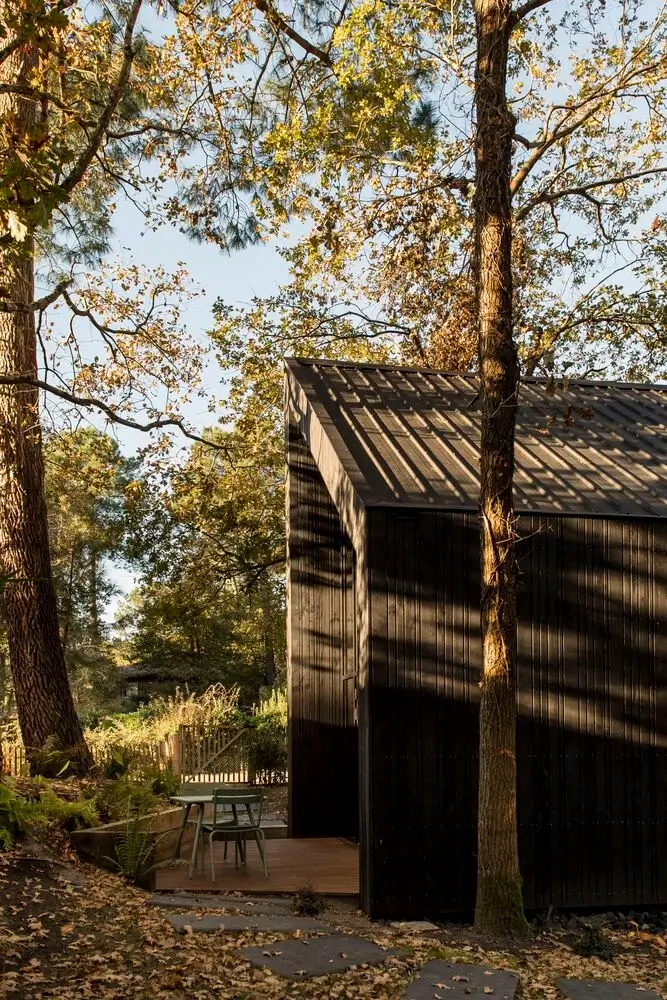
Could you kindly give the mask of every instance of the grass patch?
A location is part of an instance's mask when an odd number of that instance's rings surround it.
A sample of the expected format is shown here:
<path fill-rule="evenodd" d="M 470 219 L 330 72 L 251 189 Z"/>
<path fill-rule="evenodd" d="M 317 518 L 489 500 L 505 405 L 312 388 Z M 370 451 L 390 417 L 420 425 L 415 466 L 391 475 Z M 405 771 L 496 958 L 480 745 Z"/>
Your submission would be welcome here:
<path fill-rule="evenodd" d="M 307 916 L 316 917 L 322 914 L 327 908 L 326 900 L 321 895 L 314 891 L 311 885 L 307 885 L 295 894 L 292 906 L 294 913 L 300 916 Z"/>

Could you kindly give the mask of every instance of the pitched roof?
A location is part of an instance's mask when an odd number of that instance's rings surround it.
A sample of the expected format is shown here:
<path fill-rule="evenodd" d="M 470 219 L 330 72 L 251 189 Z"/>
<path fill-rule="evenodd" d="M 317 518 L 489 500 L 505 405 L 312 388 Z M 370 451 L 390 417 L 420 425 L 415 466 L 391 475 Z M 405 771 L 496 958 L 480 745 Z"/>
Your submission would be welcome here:
<path fill-rule="evenodd" d="M 135 664 L 131 665 L 123 665 L 118 668 L 121 676 L 124 681 L 153 680 L 161 679 L 164 672 L 150 665 L 144 664 Z"/>
<path fill-rule="evenodd" d="M 363 506 L 398 505 L 468 510 L 478 508 L 480 415 L 476 376 L 403 367 L 303 359 L 286 359 L 288 406 L 308 438 L 308 424 L 314 420 L 329 442 L 343 472 Z M 539 379 L 526 379 L 520 390 L 516 443 L 515 507 L 520 512 L 667 517 L 667 386 L 575 381 L 554 387 Z"/>

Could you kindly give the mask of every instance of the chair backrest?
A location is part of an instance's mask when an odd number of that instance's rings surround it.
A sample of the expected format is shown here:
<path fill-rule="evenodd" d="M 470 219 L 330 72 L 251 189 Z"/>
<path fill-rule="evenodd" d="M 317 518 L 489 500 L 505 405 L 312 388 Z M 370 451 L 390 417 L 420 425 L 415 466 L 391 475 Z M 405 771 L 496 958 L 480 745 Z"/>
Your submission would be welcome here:
<path fill-rule="evenodd" d="M 234 805 L 246 812 L 246 816 L 241 817 L 241 822 L 245 826 L 260 827 L 264 794 L 260 791 L 243 791 L 214 790 L 212 802 L 213 806 L 213 826 L 218 823 L 218 809 L 222 814 L 220 822 L 224 821 L 225 809 Z"/>

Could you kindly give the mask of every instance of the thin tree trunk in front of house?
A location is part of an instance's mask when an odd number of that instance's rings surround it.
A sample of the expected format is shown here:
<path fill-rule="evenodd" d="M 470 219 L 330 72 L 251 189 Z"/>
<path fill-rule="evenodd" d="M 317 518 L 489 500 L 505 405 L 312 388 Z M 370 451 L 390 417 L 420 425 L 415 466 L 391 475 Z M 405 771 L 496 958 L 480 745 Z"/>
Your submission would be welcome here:
<path fill-rule="evenodd" d="M 514 121 L 506 101 L 507 59 L 511 13 L 509 0 L 475 0 L 477 47 L 475 91 L 476 115 L 475 262 L 477 289 L 481 415 L 480 503 L 483 669 L 481 683 L 479 767 L 478 854 L 476 927 L 483 932 L 520 935 L 526 932 L 518 858 L 516 783 L 516 582 L 513 499 L 514 441 L 519 373 L 517 354 L 513 339 L 510 176 Z"/>
<path fill-rule="evenodd" d="M 33 774 L 60 771 L 69 763 L 70 770 L 85 771 L 91 762 L 72 700 L 59 630 L 56 596 L 52 578 L 44 487 L 44 475 L 38 391 L 26 386 L 6 386 L 0 389 L 0 573 L 13 576 L 2 591 L 2 605 L 7 625 L 11 669 L 22 736 Z M 36 337 L 34 313 L 28 308 L 23 311 L 0 312 L 0 374 L 37 377 Z M 27 306 L 34 301 L 34 252 L 32 239 L 28 235 L 20 253 L 8 248 L 0 252 L 0 295 Z M 0 145 L 11 152 L 13 145 L 19 145 L 37 118 L 39 109 L 35 102 L 14 95 L 0 95 Z M 7 58 L 0 69 L 0 81 L 26 82 L 35 67 L 36 57 L 27 43 Z"/>
<path fill-rule="evenodd" d="M 275 647 L 273 637 L 273 627 L 271 601 L 271 592 L 269 583 L 265 580 L 261 590 L 262 621 L 264 652 L 264 678 L 266 687 L 273 687 L 276 679 L 276 666 Z"/>

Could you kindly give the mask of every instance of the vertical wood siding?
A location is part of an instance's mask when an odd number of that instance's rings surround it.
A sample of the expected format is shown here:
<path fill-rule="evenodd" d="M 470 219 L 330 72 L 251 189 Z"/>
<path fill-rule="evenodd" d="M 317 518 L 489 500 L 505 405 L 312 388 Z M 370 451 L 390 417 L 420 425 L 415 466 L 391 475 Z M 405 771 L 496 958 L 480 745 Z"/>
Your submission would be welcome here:
<path fill-rule="evenodd" d="M 520 849 L 527 908 L 667 905 L 667 614 L 667 521 L 553 518 L 521 518 L 519 609 L 519 785 Z M 370 672 L 368 698 L 368 759 L 362 762 L 371 818 L 369 844 L 362 847 L 362 870 L 367 867 L 368 907 L 374 916 L 419 916 L 471 911 L 474 899 L 476 852 L 477 710 L 480 662 L 478 525 L 475 515 L 386 509 L 369 510 L 370 622 Z"/>
<path fill-rule="evenodd" d="M 667 733 L 667 521 L 532 518 L 521 524 L 526 539 L 520 545 L 519 634 L 520 685 L 519 770 L 520 846 L 526 902 L 531 908 L 562 907 L 655 906 L 667 903 Z"/>
<path fill-rule="evenodd" d="M 357 731 L 355 721 L 355 614 L 353 581 L 354 565 L 352 549 L 336 509 L 298 429 L 290 425 L 288 445 L 288 684 L 290 703 L 289 726 L 289 810 L 291 835 L 298 837 L 339 836 L 357 837 L 359 812 Z"/>
<path fill-rule="evenodd" d="M 371 599 L 370 756 L 373 826 L 371 854 L 360 863 L 371 867 L 372 898 L 369 911 L 376 917 L 435 915 L 468 908 L 475 875 L 475 794 L 478 730 L 476 705 L 479 662 L 479 561 L 470 519 L 465 515 L 446 515 L 370 510 L 369 515 L 369 551 Z"/>

